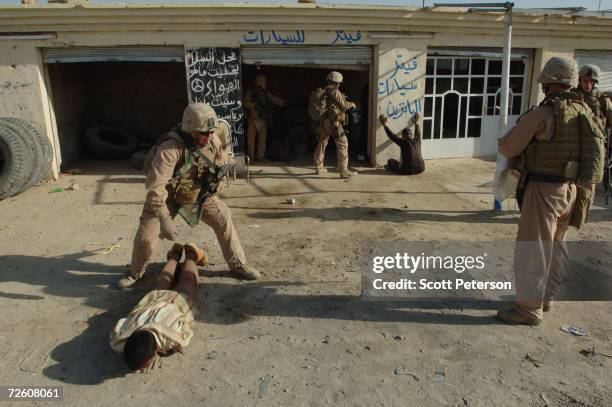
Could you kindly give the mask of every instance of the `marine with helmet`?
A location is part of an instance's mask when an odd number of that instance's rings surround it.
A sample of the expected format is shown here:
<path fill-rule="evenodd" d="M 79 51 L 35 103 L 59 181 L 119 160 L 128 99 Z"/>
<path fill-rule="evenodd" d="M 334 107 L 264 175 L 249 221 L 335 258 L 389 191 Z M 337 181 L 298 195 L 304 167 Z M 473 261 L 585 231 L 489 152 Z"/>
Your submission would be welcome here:
<path fill-rule="evenodd" d="M 162 136 L 146 157 L 144 166 L 146 194 L 138 230 L 134 240 L 131 262 L 128 273 L 118 282 L 119 288 L 130 288 L 142 276 L 161 239 L 176 240 L 176 229 L 173 219 L 178 213 L 191 226 L 195 226 L 201 220 L 213 229 L 232 274 L 240 278 L 251 280 L 261 278 L 260 273 L 248 264 L 231 216 L 230 210 L 217 195 L 227 170 L 227 154 L 217 135 L 218 121 L 216 113 L 210 105 L 203 103 L 194 103 L 187 106 L 183 114 L 182 123 Z"/>
<path fill-rule="evenodd" d="M 586 64 L 580 68 L 578 86 L 573 91 L 581 95 L 583 99 L 593 111 L 598 119 L 601 121 L 604 128 L 609 131 L 612 126 L 612 102 L 609 94 L 601 92 L 597 87 L 601 76 L 601 70 L 599 66 L 591 64 Z"/>
<path fill-rule="evenodd" d="M 324 101 L 324 111 L 322 112 L 321 119 L 317 124 L 318 142 L 313 155 L 316 172 L 320 175 L 326 172 L 324 165 L 324 160 L 325 150 L 331 136 L 335 140 L 336 147 L 339 173 L 341 178 L 348 178 L 356 173 L 354 173 L 348 170 L 348 141 L 344 127 L 348 122 L 347 112 L 352 109 L 356 108 L 355 104 L 347 100 L 347 98 L 339 89 L 343 81 L 343 77 L 341 73 L 336 71 L 331 71 L 327 77 L 327 84 L 321 93 L 321 97 Z"/>
<path fill-rule="evenodd" d="M 248 90 L 244 99 L 244 105 L 247 115 L 247 153 L 251 161 L 256 161 L 265 162 L 266 147 L 268 132 L 272 125 L 273 115 L 273 106 L 281 107 L 286 105 L 287 101 L 269 92 L 267 85 L 267 79 L 265 75 L 260 75 L 255 78 L 253 83 L 254 88 Z"/>
<path fill-rule="evenodd" d="M 544 313 L 552 309 L 552 299 L 559 289 L 568 265 L 568 256 L 565 240 L 569 225 L 579 228 L 586 222 L 589 208 L 592 203 L 594 187 L 602 179 L 604 158 L 604 132 L 589 106 L 577 94 L 570 91 L 578 80 L 578 66 L 573 59 L 554 57 L 547 61 L 537 79 L 546 97 L 539 106 L 522 116 L 518 123 L 500 140 L 499 152 L 510 159 L 512 168 L 520 171 L 520 182 L 517 190 L 520 212 L 516 242 L 514 263 L 516 302 L 515 307 L 497 312 L 497 318 L 503 322 L 515 324 L 538 325 L 543 319 Z"/>

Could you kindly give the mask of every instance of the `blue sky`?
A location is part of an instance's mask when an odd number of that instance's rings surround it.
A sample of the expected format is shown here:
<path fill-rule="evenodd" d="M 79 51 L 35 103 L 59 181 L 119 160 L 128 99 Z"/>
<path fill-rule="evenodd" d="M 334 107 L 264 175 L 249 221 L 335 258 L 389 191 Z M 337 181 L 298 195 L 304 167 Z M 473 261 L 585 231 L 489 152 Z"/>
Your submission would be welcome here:
<path fill-rule="evenodd" d="M 535 8 L 540 7 L 544 8 L 577 6 L 584 7 L 590 10 L 597 10 L 600 4 L 602 10 L 608 10 L 612 9 L 612 0 L 514 0 L 515 7 L 522 8 Z M 259 0 L 255 1 L 235 0 L 194 0 L 190 1 L 182 0 L 127 0 L 123 1 L 103 0 L 90 0 L 94 3 L 196 3 L 297 3 L 297 0 Z M 421 6 L 424 0 L 317 0 L 322 4 L 364 4 L 399 5 L 410 5 Z M 431 6 L 434 2 L 455 3 L 463 3 L 470 2 L 474 3 L 483 2 L 497 2 L 494 0 L 487 0 L 483 1 L 473 0 L 459 1 L 461 0 L 425 0 L 425 6 Z M 20 4 L 20 0 L 0 0 L 0 5 L 13 5 Z M 46 3 L 46 0 L 39 0 L 39 3 Z"/>

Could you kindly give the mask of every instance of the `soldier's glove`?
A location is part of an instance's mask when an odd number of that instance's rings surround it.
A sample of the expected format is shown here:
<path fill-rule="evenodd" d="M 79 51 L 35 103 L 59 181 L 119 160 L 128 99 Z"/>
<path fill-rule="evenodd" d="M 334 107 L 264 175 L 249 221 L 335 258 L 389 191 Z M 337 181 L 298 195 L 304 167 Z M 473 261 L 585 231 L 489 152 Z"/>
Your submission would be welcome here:
<path fill-rule="evenodd" d="M 165 214 L 159 217 L 160 223 L 160 238 L 166 239 L 174 241 L 176 238 L 176 229 L 173 220 L 169 214 Z"/>

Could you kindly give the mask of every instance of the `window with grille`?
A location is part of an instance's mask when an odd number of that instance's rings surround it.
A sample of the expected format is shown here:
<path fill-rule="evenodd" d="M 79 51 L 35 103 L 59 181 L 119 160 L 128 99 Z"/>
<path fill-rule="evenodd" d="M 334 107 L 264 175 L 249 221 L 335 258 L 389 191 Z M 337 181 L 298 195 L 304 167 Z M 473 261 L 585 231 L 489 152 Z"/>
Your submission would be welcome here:
<path fill-rule="evenodd" d="M 426 68 L 426 83 L 423 119 L 423 139 L 445 139 L 475 137 L 481 137 L 482 117 L 499 115 L 501 100 L 502 58 L 435 56 L 428 56 Z M 519 115 L 522 109 L 525 80 L 526 61 L 522 59 L 512 59 L 510 66 L 510 81 L 508 115 Z"/>

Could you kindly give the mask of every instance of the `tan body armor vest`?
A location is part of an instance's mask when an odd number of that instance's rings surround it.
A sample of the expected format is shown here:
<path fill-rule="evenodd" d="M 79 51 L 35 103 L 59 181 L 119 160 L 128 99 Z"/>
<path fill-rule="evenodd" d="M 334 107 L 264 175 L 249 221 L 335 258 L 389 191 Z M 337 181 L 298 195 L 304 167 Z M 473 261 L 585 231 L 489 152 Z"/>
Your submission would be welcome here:
<path fill-rule="evenodd" d="M 217 157 L 222 149 L 218 138 L 212 136 L 207 145 L 196 150 L 192 150 L 188 148 L 184 148 L 183 162 L 175 168 L 174 175 L 170 182 L 172 189 L 175 204 L 182 206 L 187 205 L 193 205 L 196 201 L 201 191 L 206 192 L 210 183 L 214 179 L 216 170 L 215 166 Z"/>
<path fill-rule="evenodd" d="M 603 174 L 604 150 L 604 132 L 588 106 L 575 94 L 568 92 L 556 94 L 542 104 L 553 107 L 556 127 L 554 136 L 549 140 L 540 140 L 534 138 L 525 151 L 525 164 L 529 173 L 560 177 L 586 184 L 601 182 Z"/>

